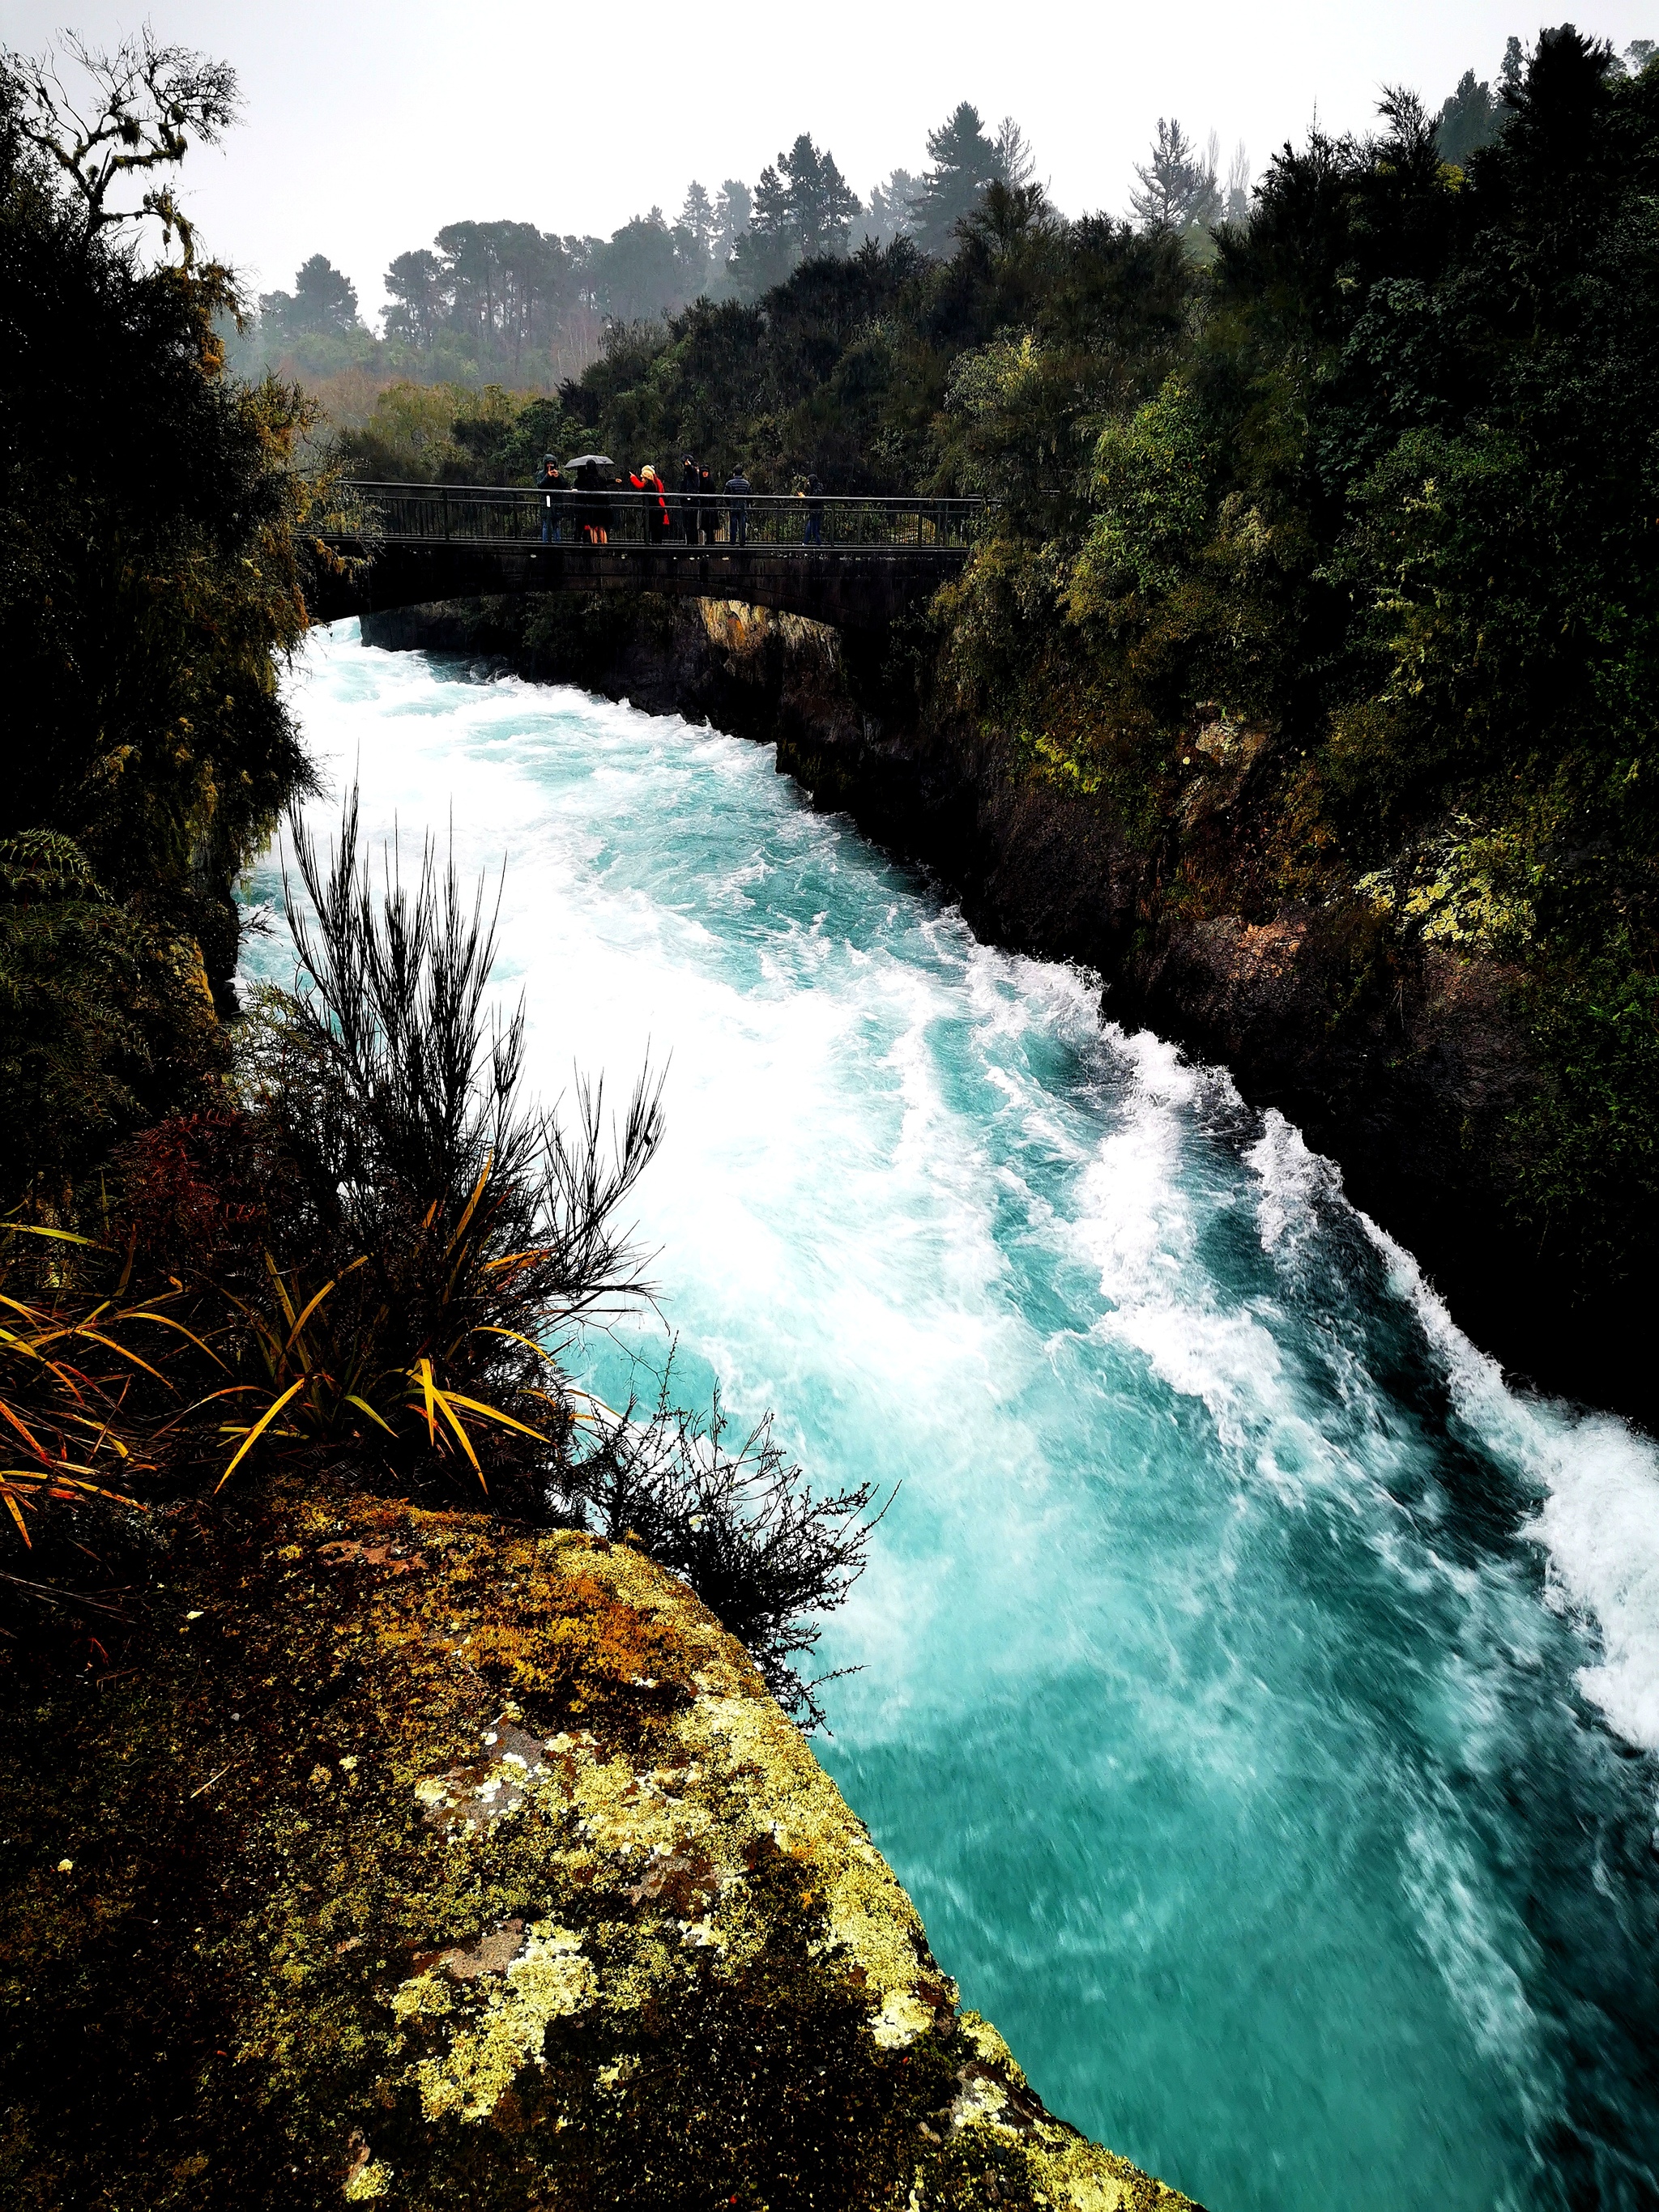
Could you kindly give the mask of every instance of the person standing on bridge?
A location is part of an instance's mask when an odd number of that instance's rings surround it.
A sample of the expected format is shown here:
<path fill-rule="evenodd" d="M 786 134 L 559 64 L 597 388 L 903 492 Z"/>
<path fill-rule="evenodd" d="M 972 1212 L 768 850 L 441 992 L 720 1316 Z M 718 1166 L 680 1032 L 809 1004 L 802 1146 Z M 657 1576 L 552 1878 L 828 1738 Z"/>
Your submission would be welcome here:
<path fill-rule="evenodd" d="M 692 457 L 685 456 L 683 461 L 679 504 L 679 518 L 683 537 L 689 546 L 696 546 L 698 541 L 700 524 L 698 494 L 700 484 L 700 472 Z"/>
<path fill-rule="evenodd" d="M 724 488 L 728 501 L 728 542 L 732 544 L 747 545 L 747 502 L 753 488 L 739 463 Z"/>
<path fill-rule="evenodd" d="M 823 486 L 815 471 L 808 475 L 805 492 L 806 502 L 804 543 L 822 546 L 824 509 Z"/>
<path fill-rule="evenodd" d="M 588 544 L 602 544 L 607 543 L 606 513 L 597 463 L 590 459 L 583 461 L 577 473 L 577 485 L 580 496 L 577 513 L 582 538 Z"/>
<path fill-rule="evenodd" d="M 556 456 L 544 454 L 540 475 L 535 479 L 535 488 L 542 495 L 541 543 L 562 544 L 562 512 L 565 501 L 566 488 Z"/>
<path fill-rule="evenodd" d="M 653 464 L 647 463 L 642 465 L 637 482 L 645 494 L 646 534 L 649 543 L 659 545 L 664 543 L 669 534 L 671 514 L 662 483 Z"/>
<path fill-rule="evenodd" d="M 706 465 L 697 471 L 699 491 L 698 507 L 702 542 L 709 546 L 717 544 L 719 536 L 719 510 L 714 480 L 711 471 Z"/>

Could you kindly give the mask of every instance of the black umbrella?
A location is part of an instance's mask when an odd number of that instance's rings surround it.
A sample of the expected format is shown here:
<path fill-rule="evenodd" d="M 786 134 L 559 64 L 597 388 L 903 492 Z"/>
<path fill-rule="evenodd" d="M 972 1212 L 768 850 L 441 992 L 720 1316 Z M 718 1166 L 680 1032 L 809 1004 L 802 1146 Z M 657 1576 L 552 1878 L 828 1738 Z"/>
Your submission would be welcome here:
<path fill-rule="evenodd" d="M 595 453 L 591 453 L 575 457 L 564 465 L 566 471 L 573 472 L 590 463 L 598 469 L 604 471 L 614 471 L 615 465 L 612 458 Z"/>

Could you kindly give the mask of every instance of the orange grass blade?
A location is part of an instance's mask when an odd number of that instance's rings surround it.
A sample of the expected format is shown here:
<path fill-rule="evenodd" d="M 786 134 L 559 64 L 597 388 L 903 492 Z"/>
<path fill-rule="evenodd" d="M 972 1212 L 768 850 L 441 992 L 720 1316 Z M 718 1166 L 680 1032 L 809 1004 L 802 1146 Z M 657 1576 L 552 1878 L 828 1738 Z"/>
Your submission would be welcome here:
<path fill-rule="evenodd" d="M 290 1325 L 294 1322 L 295 1310 L 270 1253 L 267 1249 L 264 1255 L 266 1267 L 275 1285 L 287 1319 Z"/>
<path fill-rule="evenodd" d="M 449 1396 L 441 1391 L 435 1394 L 437 1406 L 459 1442 L 467 1458 L 483 1481 L 482 1471 L 474 1449 L 462 1423 L 454 1412 Z"/>
<path fill-rule="evenodd" d="M 544 1443 L 551 1441 L 541 1432 L 494 1407 L 451 1391 L 441 1397 L 440 1402 L 459 1406 Z"/>
<path fill-rule="evenodd" d="M 122 1315 L 124 1320 L 148 1320 L 177 1331 L 196 1345 L 226 1371 L 230 1371 L 226 1364 L 203 1340 L 183 1324 L 170 1317 L 146 1310 L 135 1310 Z"/>
<path fill-rule="evenodd" d="M 491 1333 L 500 1334 L 520 1344 L 550 1364 L 554 1364 L 553 1356 L 542 1346 L 520 1333 L 495 1324 L 478 1324 L 475 1333 Z"/>
<path fill-rule="evenodd" d="M 288 1403 L 304 1386 L 308 1378 L 303 1376 L 273 1402 L 247 1433 L 241 1445 L 216 1486 L 216 1492 L 223 1486 L 247 1452 Z"/>
<path fill-rule="evenodd" d="M 362 1398 L 356 1394 L 347 1394 L 344 1401 L 359 1408 L 395 1440 L 397 1433 L 375 1409 Z"/>
<path fill-rule="evenodd" d="M 428 1430 L 429 1443 L 435 1448 L 436 1439 L 434 1409 L 435 1386 L 429 1358 L 422 1357 L 413 1375 L 423 1394 L 425 1416 Z"/>
<path fill-rule="evenodd" d="M 39 1441 L 21 1419 L 3 1400 L 0 1400 L 0 1416 L 21 1435 L 31 1449 L 45 1462 L 47 1456 Z"/>
<path fill-rule="evenodd" d="M 366 1254 L 360 1256 L 342 1271 L 341 1275 L 332 1279 L 313 1296 L 295 1320 L 283 1349 L 284 1352 L 292 1348 L 307 1319 L 345 1276 L 368 1262 Z"/>

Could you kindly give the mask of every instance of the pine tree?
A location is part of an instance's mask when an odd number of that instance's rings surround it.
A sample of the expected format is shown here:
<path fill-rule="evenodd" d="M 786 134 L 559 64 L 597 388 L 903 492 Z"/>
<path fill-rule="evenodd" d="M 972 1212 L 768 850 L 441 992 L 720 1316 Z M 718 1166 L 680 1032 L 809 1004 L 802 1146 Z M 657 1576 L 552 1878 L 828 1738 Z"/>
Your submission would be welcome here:
<path fill-rule="evenodd" d="M 787 218 L 797 258 L 846 253 L 852 219 L 860 204 L 829 151 L 817 149 L 809 134 L 802 133 L 787 155 L 780 155 L 780 167 L 788 178 Z"/>
<path fill-rule="evenodd" d="M 987 185 L 1002 178 L 997 147 L 987 137 L 977 109 L 963 100 L 944 124 L 927 136 L 930 164 L 914 215 L 914 234 L 924 251 L 942 258 L 951 256 L 957 249 L 956 225 L 972 213 Z"/>
<path fill-rule="evenodd" d="M 739 240 L 749 227 L 752 209 L 752 196 L 750 187 L 740 179 L 728 179 L 722 183 L 715 204 L 714 217 L 715 230 L 711 251 L 717 270 L 725 270 L 736 250 Z"/>
<path fill-rule="evenodd" d="M 1012 192 L 1030 184 L 1035 176 L 1036 162 L 1029 140 L 1012 114 L 1002 118 L 992 146 L 997 166 L 997 179 Z"/>
<path fill-rule="evenodd" d="M 1131 204 L 1145 232 L 1198 233 L 1219 220 L 1222 213 L 1221 193 L 1217 174 L 1217 152 L 1212 134 L 1210 149 L 1203 156 L 1187 137 L 1178 120 L 1159 118 L 1149 162 L 1134 166 L 1140 188 L 1131 192 Z"/>
<path fill-rule="evenodd" d="M 1501 98 L 1494 95 L 1487 83 L 1476 79 L 1473 70 L 1467 70 L 1452 94 L 1443 103 L 1436 121 L 1437 143 L 1442 161 L 1462 167 L 1475 151 L 1496 139 L 1501 129 L 1505 110 Z"/>
<path fill-rule="evenodd" d="M 874 186 L 864 216 L 863 230 L 884 246 L 899 236 L 912 234 L 915 204 L 922 189 L 921 180 L 902 168 L 896 168 L 885 182 Z"/>
<path fill-rule="evenodd" d="M 1251 184 L 1251 169 L 1246 146 L 1241 139 L 1236 146 L 1229 165 L 1224 218 L 1231 224 L 1242 225 L 1249 221 Z"/>
<path fill-rule="evenodd" d="M 351 281 L 321 253 L 312 256 L 296 273 L 293 295 L 276 292 L 260 297 L 261 319 L 270 325 L 272 331 L 291 337 L 316 332 L 344 332 L 358 327 L 358 297 Z"/>
<path fill-rule="evenodd" d="M 688 187 L 678 228 L 684 232 L 696 256 L 706 264 L 713 249 L 718 227 L 716 210 L 705 189 L 700 182 L 694 180 Z"/>

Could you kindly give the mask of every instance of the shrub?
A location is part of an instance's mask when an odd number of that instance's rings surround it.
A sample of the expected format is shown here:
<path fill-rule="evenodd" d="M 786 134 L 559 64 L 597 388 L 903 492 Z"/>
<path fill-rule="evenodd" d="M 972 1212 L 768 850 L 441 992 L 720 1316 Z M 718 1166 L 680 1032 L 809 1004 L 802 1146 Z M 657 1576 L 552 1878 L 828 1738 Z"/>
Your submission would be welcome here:
<path fill-rule="evenodd" d="M 573 1454 L 561 1486 L 572 1516 L 616 1540 L 631 1539 L 681 1577 L 753 1655 L 774 1697 L 809 1727 L 823 1726 L 825 1716 L 815 1692 L 829 1676 L 808 1680 L 793 1663 L 815 1651 L 822 1630 L 811 1617 L 842 1606 L 863 1569 L 871 1535 L 882 1514 L 869 1515 L 876 1488 L 867 1482 L 826 1497 L 812 1493 L 800 1467 L 789 1462 L 772 1434 L 771 1415 L 765 1416 L 733 1451 L 724 1443 L 730 1425 L 717 1393 L 706 1418 L 672 1406 L 666 1376 L 656 1404 L 644 1420 L 596 1407 L 586 1448 Z"/>

